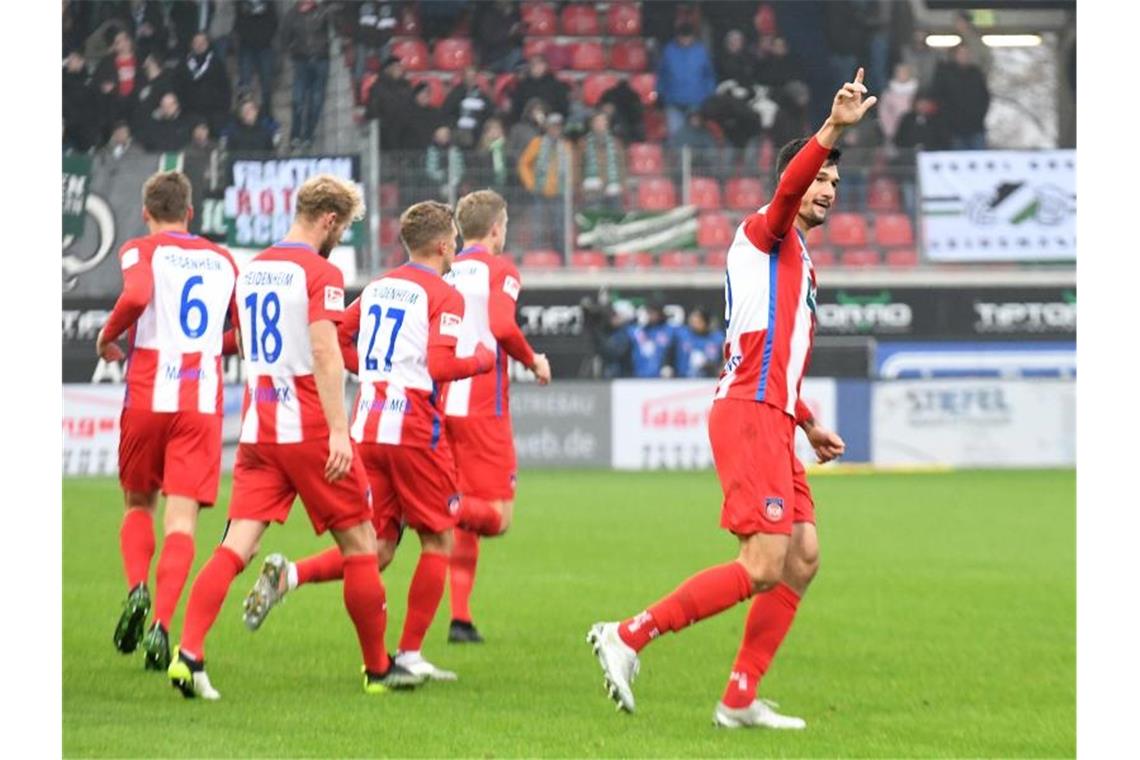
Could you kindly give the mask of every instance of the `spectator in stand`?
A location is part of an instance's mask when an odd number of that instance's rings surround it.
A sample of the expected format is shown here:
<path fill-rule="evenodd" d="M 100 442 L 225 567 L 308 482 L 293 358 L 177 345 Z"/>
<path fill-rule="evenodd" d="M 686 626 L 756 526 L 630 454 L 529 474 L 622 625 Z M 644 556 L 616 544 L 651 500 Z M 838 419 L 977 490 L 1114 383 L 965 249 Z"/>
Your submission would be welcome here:
<path fill-rule="evenodd" d="M 380 119 L 380 147 L 382 151 L 397 150 L 402 147 L 405 125 L 414 106 L 414 95 L 411 83 L 406 78 L 403 66 L 399 58 L 390 55 L 383 62 L 383 68 L 380 75 L 369 90 L 366 109 L 367 119 Z"/>
<path fill-rule="evenodd" d="M 430 42 L 438 38 L 450 36 L 464 14 L 469 12 L 469 5 L 480 5 L 484 3 L 469 3 L 464 0 L 431 0 L 427 2 L 421 2 L 417 3 L 421 26 L 421 35 L 426 41 Z"/>
<path fill-rule="evenodd" d="M 770 138 L 774 146 L 779 146 L 810 133 L 811 129 L 808 119 L 808 108 L 810 100 L 810 92 L 806 84 L 800 81 L 792 81 L 783 87 L 777 94 L 778 111 L 770 131 Z"/>
<path fill-rule="evenodd" d="M 466 171 L 463 154 L 460 148 L 452 142 L 451 129 L 445 125 L 439 125 L 434 131 L 432 141 L 425 153 L 425 172 L 427 179 L 438 188 L 439 197 L 451 205 L 455 202 L 459 185 L 463 179 Z"/>
<path fill-rule="evenodd" d="M 627 143 L 645 141 L 644 117 L 644 108 L 639 95 L 629 84 L 628 77 L 624 77 L 603 93 L 599 101 L 599 105 L 609 118 L 613 133 Z"/>
<path fill-rule="evenodd" d="M 158 56 L 160 61 L 165 59 L 168 50 L 169 36 L 161 2 L 157 0 L 130 0 L 125 6 L 123 15 L 127 30 L 135 42 L 136 52 L 141 60 L 152 54 Z"/>
<path fill-rule="evenodd" d="M 535 137 L 540 136 L 543 132 L 543 127 L 548 109 L 540 98 L 532 98 L 526 102 L 522 117 L 510 128 L 507 139 L 507 156 L 509 163 L 513 166 L 517 166 L 519 159 Z"/>
<path fill-rule="evenodd" d="M 275 55 L 273 44 L 278 26 L 276 4 L 271 0 L 240 0 L 237 4 L 234 30 L 237 38 L 238 52 L 239 88 L 248 89 L 252 84 L 254 73 L 257 77 L 260 90 L 262 109 L 267 116 L 273 116 L 272 99 L 274 80 Z"/>
<path fill-rule="evenodd" d="M 205 31 L 221 59 L 225 62 L 230 56 L 230 51 L 233 43 L 236 18 L 236 8 L 233 0 L 226 0 L 215 4 L 215 11 L 212 15 L 208 26 Z"/>
<path fill-rule="evenodd" d="M 150 152 L 180 151 L 188 145 L 190 137 L 190 123 L 182 111 L 177 95 L 172 91 L 162 97 L 158 108 L 152 115 L 140 137 L 145 148 Z"/>
<path fill-rule="evenodd" d="M 185 151 L 188 157 L 193 156 L 197 159 L 205 159 L 217 149 L 217 144 L 212 138 L 212 132 L 208 120 L 200 118 L 193 121 L 190 133 L 190 142 Z"/>
<path fill-rule="evenodd" d="M 355 45 L 354 82 L 359 84 L 364 75 L 368 56 L 377 56 L 382 60 L 388 56 L 390 41 L 399 23 L 397 2 L 375 2 L 371 0 L 358 0 L 349 9 L 352 34 Z"/>
<path fill-rule="evenodd" d="M 932 95 L 929 91 L 919 91 L 916 96 L 912 108 L 900 118 L 894 137 L 894 144 L 898 149 L 910 151 L 917 150 L 935 151 L 948 149 L 952 143 L 939 102 Z M 913 155 L 903 155 L 900 160 L 913 166 Z"/>
<path fill-rule="evenodd" d="M 833 80 L 843 82 L 849 81 L 862 61 L 866 60 L 872 31 L 867 17 L 861 7 L 862 3 L 851 0 L 832 0 L 823 4 L 824 10 L 824 34 L 830 55 L 829 60 Z"/>
<path fill-rule="evenodd" d="M 445 123 L 444 117 L 440 109 L 431 104 L 431 92 L 426 82 L 420 82 L 412 87 L 413 103 L 406 120 L 401 140 L 401 148 L 411 151 L 420 152 L 424 151 L 432 140 L 437 127 Z"/>
<path fill-rule="evenodd" d="M 690 311 L 686 325 L 676 329 L 675 346 L 675 360 L 676 376 L 684 378 L 717 377 L 722 369 L 725 337 L 723 330 L 713 330 L 707 309 L 699 307 Z"/>
<path fill-rule="evenodd" d="M 622 195 L 625 178 L 626 157 L 622 142 L 610 132 L 608 118 L 605 113 L 597 112 L 590 119 L 588 132 L 578 141 L 575 152 L 575 164 L 584 203 L 588 206 L 601 206 L 614 210 L 622 210 Z"/>
<path fill-rule="evenodd" d="M 696 155 L 713 152 L 718 147 L 718 143 L 706 126 L 704 117 L 700 111 L 692 111 L 687 115 L 683 126 L 668 138 L 667 147 L 677 151 L 686 146 L 690 147 Z"/>
<path fill-rule="evenodd" d="M 928 32 L 921 30 L 915 30 L 909 43 L 902 48 L 900 57 L 902 62 L 909 66 L 917 81 L 920 90 L 926 89 L 932 86 L 936 69 L 941 60 L 939 52 L 929 47 L 925 41 Z"/>
<path fill-rule="evenodd" d="M 750 90 L 757 80 L 758 61 L 755 55 L 747 48 L 745 35 L 737 29 L 733 29 L 726 34 L 724 40 L 724 47 L 717 61 L 718 82 L 731 80 L 742 87 Z"/>
<path fill-rule="evenodd" d="M 956 150 L 983 150 L 986 146 L 985 119 L 990 103 L 990 95 L 985 74 L 973 61 L 971 49 L 963 43 L 953 50 L 953 60 L 941 64 L 936 70 L 933 88 L 939 103 L 939 111 L 944 115 L 950 138 L 950 148 Z"/>
<path fill-rule="evenodd" d="M 110 52 L 99 64 L 95 71 L 94 80 L 102 97 L 104 113 L 110 117 L 106 122 L 129 119 L 134 103 L 133 96 L 138 86 L 139 69 L 133 42 L 127 32 L 113 27 L 111 33 L 113 41 Z"/>
<path fill-rule="evenodd" d="M 658 298 L 653 298 L 646 305 L 646 324 L 633 324 L 627 328 L 630 339 L 631 356 L 633 376 L 639 378 L 673 377 L 676 373 L 673 365 L 675 352 L 676 328 L 667 322 L 662 301 Z"/>
<path fill-rule="evenodd" d="M 174 34 L 174 51 L 176 56 L 180 58 L 185 56 L 189 52 L 194 36 L 200 32 L 208 34 L 211 22 L 215 13 L 215 4 L 213 0 L 173 0 L 169 3 L 168 12 Z"/>
<path fill-rule="evenodd" d="M 993 54 L 990 48 L 983 42 L 981 33 L 974 25 L 968 11 L 959 11 L 954 20 L 955 29 L 961 38 L 964 45 L 969 49 L 972 61 L 988 76 L 993 64 Z"/>
<path fill-rule="evenodd" d="M 501 119 L 493 116 L 484 122 L 481 136 L 473 156 L 472 165 L 473 178 L 478 186 L 491 188 L 503 193 L 509 180 L 508 161 L 505 136 Z"/>
<path fill-rule="evenodd" d="M 62 76 L 62 112 L 64 129 L 63 140 L 64 148 L 84 152 L 96 146 L 102 138 L 97 95 L 87 71 L 85 59 L 79 50 L 72 50 L 64 62 Z"/>
<path fill-rule="evenodd" d="M 269 153 L 275 149 L 275 130 L 269 120 L 261 118 L 257 102 L 251 97 L 245 97 L 240 101 L 236 114 L 223 132 L 223 137 L 227 151 L 234 153 Z"/>
<path fill-rule="evenodd" d="M 522 184 L 531 195 L 532 203 L 531 220 L 536 232 L 536 243 L 541 246 L 561 250 L 564 243 L 563 184 L 563 166 L 568 164 L 572 148 L 562 133 L 564 119 L 561 114 L 551 113 L 544 118 L 544 135 L 533 138 L 519 159 L 518 172 Z"/>
<path fill-rule="evenodd" d="M 696 40 L 694 26 L 684 23 L 678 26 L 676 38 L 666 45 L 662 53 L 657 72 L 657 88 L 659 100 L 665 108 L 667 130 L 669 135 L 673 135 L 683 127 L 687 113 L 699 108 L 715 91 L 716 79 L 711 60 L 704 45 Z"/>
<path fill-rule="evenodd" d="M 476 2 L 471 27 L 471 33 L 481 67 L 494 73 L 511 72 L 523 62 L 522 45 L 524 31 L 517 5 L 509 0 L 496 0 L 496 2 Z"/>
<path fill-rule="evenodd" d="M 224 59 L 219 55 L 204 32 L 198 32 L 192 39 L 191 48 L 179 73 L 179 100 L 190 114 L 207 119 L 212 129 L 220 129 L 230 111 L 232 94 L 230 82 Z"/>
<path fill-rule="evenodd" d="M 334 6 L 327 3 L 318 3 L 313 0 L 298 0 L 285 15 L 282 25 L 282 45 L 289 53 L 293 67 L 291 146 L 294 150 L 311 148 L 323 107 L 329 70 L 331 16 Z"/>
<path fill-rule="evenodd" d="M 895 65 L 894 75 L 886 88 L 880 95 L 877 111 L 880 128 L 883 136 L 889 145 L 893 145 L 901 118 L 911 110 L 918 88 L 918 83 L 908 65 L 903 62 Z"/>
<path fill-rule="evenodd" d="M 568 87 L 550 72 L 546 58 L 541 54 L 534 54 L 529 60 L 527 72 L 519 79 L 512 98 L 514 105 L 512 119 L 517 121 L 521 113 L 522 107 L 533 98 L 537 98 L 544 102 L 547 112 L 565 114 L 569 112 Z"/>
<path fill-rule="evenodd" d="M 94 164 L 97 169 L 103 171 L 111 171 L 124 158 L 144 155 L 143 150 L 135 143 L 129 124 L 123 120 L 112 125 L 111 136 L 107 144 L 98 150 L 94 159 Z"/>
<path fill-rule="evenodd" d="M 169 92 L 176 92 L 178 83 L 175 71 L 164 67 L 157 55 L 151 54 L 146 57 L 143 64 L 140 86 L 136 90 L 135 106 L 132 110 L 132 123 L 136 129 L 147 120 L 158 106 L 162 96 Z"/>
<path fill-rule="evenodd" d="M 757 81 L 762 84 L 776 90 L 783 87 L 791 81 L 803 81 L 805 77 L 797 59 L 790 52 L 785 38 L 779 36 L 772 38 L 768 54 L 761 58 L 758 66 Z M 852 76 L 853 72 L 848 75 L 848 79 Z"/>
<path fill-rule="evenodd" d="M 478 69 L 474 66 L 469 66 L 464 70 L 463 78 L 449 93 L 442 106 L 443 114 L 455 130 L 455 142 L 464 149 L 469 149 L 474 146 L 482 131 L 483 124 L 494 111 L 494 106 L 490 97 L 478 82 Z"/>

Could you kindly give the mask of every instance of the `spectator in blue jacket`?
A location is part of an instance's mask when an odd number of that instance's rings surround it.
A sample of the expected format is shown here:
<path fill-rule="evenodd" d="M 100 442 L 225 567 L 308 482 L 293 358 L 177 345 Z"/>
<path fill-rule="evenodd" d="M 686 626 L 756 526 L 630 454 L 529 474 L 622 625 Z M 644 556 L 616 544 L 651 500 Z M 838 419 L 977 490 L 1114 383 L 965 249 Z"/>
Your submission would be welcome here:
<path fill-rule="evenodd" d="M 682 128 L 687 113 L 700 107 L 703 102 L 714 93 L 716 85 L 714 68 L 709 54 L 703 43 L 696 40 L 695 31 L 691 24 L 685 23 L 678 26 L 676 38 L 665 46 L 661 56 L 657 74 L 657 90 L 660 101 L 665 105 L 667 130 L 670 136 Z"/>
<path fill-rule="evenodd" d="M 723 331 L 711 329 L 708 311 L 703 308 L 696 308 L 689 313 L 687 324 L 678 329 L 675 343 L 676 349 L 675 369 L 678 377 L 693 378 L 718 376 L 723 363 L 723 349 L 725 337 Z"/>
<path fill-rule="evenodd" d="M 645 324 L 634 324 L 627 328 L 630 339 L 633 376 L 640 378 L 673 377 L 675 373 L 673 365 L 676 328 L 666 321 L 662 304 L 658 301 L 651 301 L 646 308 L 647 318 Z"/>

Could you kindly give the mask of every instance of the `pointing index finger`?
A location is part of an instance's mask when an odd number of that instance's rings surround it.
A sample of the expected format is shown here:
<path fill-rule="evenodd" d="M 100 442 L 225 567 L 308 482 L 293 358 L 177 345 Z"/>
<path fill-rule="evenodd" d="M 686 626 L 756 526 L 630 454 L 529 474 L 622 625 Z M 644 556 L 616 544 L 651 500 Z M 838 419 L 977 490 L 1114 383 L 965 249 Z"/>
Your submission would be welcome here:
<path fill-rule="evenodd" d="M 864 76 L 864 71 L 863 67 L 859 67 L 855 76 L 854 83 L 862 83 Z"/>

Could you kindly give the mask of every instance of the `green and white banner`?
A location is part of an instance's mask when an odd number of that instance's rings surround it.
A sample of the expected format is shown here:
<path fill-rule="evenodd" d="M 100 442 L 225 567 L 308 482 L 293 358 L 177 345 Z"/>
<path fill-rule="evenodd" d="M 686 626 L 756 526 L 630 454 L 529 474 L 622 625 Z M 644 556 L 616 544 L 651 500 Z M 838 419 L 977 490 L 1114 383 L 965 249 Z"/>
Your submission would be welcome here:
<path fill-rule="evenodd" d="M 692 206 L 684 206 L 667 212 L 633 211 L 627 213 L 604 210 L 584 210 L 574 213 L 577 230 L 576 245 L 578 249 L 601 251 L 608 254 L 619 254 L 641 252 L 657 253 L 667 251 L 697 248 L 697 209 Z"/>
<path fill-rule="evenodd" d="M 1044 151 L 979 151 L 925 152 L 918 154 L 918 171 L 921 194 L 922 239 L 925 255 L 929 260 L 949 262 L 1006 261 L 1070 261 L 1076 258 L 1076 213 L 1075 150 L 1048 150 Z"/>
<path fill-rule="evenodd" d="M 76 237 L 83 234 L 91 165 L 91 158 L 85 155 L 64 155 L 63 160 L 62 195 L 62 206 L 63 212 L 62 223 L 64 236 Z"/>

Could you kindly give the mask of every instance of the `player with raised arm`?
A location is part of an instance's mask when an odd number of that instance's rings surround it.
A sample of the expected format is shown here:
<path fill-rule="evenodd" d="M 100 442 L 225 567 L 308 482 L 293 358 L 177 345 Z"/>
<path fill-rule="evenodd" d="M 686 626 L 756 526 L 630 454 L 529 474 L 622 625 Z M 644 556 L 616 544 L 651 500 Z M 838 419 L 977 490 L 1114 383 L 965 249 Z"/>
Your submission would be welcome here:
<path fill-rule="evenodd" d="M 444 383 L 492 370 L 496 356 L 486 347 L 465 358 L 455 355 L 465 308 L 462 296 L 443 279 L 457 253 L 457 232 L 452 211 L 442 203 L 429 201 L 413 205 L 400 217 L 401 237 L 411 260 L 370 282 L 351 306 L 339 333 L 349 369 L 357 370 L 361 383 L 351 429 L 374 494 L 373 518 L 381 570 L 391 562 L 405 524 L 418 532 L 422 551 L 409 588 L 407 614 L 395 662 L 415 674 L 434 680 L 456 680 L 456 674 L 437 668 L 422 656 L 422 642 L 442 600 L 460 496 L 455 479 L 455 463 L 444 430 Z M 332 549 L 292 563 L 280 554 L 269 555 L 245 603 L 245 621 L 252 630 L 259 627 L 272 607 L 289 591 L 302 584 L 341 579 L 347 564 L 339 551 Z"/>
<path fill-rule="evenodd" d="M 204 641 L 222 606 L 231 583 L 252 558 L 269 523 L 285 521 L 295 498 L 299 495 L 317 534 L 330 530 L 344 558 L 344 603 L 357 631 L 364 662 L 364 691 L 373 694 L 422 682 L 390 660 L 385 648 L 386 600 L 375 559 L 376 545 L 367 480 L 350 438 L 344 400 L 344 367 L 336 326 L 345 319 L 343 277 L 339 269 L 326 260 L 349 224 L 363 215 L 363 205 L 357 187 L 331 175 L 318 175 L 304 182 L 296 194 L 296 217 L 284 240 L 261 252 L 241 272 L 236 287 L 239 333 L 247 381 L 227 528 L 221 544 L 197 575 L 190 594 L 180 646 L 168 672 L 171 681 L 186 697 L 220 698 L 206 674 Z"/>
<path fill-rule="evenodd" d="M 503 256 L 508 220 L 506 200 L 489 188 L 470 193 L 459 200 L 455 215 L 465 244 L 446 279 L 463 294 L 466 309 L 457 350 L 458 356 L 471 356 L 480 345 L 495 353 L 494 372 L 452 382 L 447 391 L 446 418 L 447 433 L 456 461 L 462 498 L 450 564 L 450 599 L 452 612 L 448 640 L 453 643 L 477 643 L 483 640 L 472 621 L 469 602 L 475 579 L 480 537 L 502 536 L 511 525 L 517 476 L 517 463 L 510 416 L 508 355 L 533 372 L 541 385 L 549 384 L 552 375 L 546 355 L 534 353 L 516 320 L 516 305 L 521 289 L 521 278 L 515 266 Z"/>
<path fill-rule="evenodd" d="M 714 723 L 727 727 L 758 726 L 788 729 L 805 728 L 804 720 L 781 715 L 756 696 L 757 685 L 791 625 L 798 603 L 818 568 L 818 544 L 811 493 L 794 451 L 795 424 L 802 424 L 821 463 L 844 453 L 841 437 L 815 423 L 798 393 L 809 362 L 815 324 L 816 282 L 803 233 L 823 223 L 835 197 L 838 178 L 836 144 L 843 130 L 859 122 L 877 100 L 865 97 L 862 68 L 852 82 L 844 84 L 835 96 L 829 117 L 813 137 L 784 146 L 778 160 L 779 183 L 771 203 L 743 220 L 729 249 L 726 276 L 726 359 L 709 418 L 709 438 L 723 495 L 720 525 L 738 537 L 741 546 L 736 560 L 696 573 L 658 603 L 625 621 L 595 624 L 587 637 L 598 657 L 608 693 L 621 709 L 632 712 L 635 706 L 631 683 L 639 668 L 638 653 L 655 638 L 721 612 L 755 595 L 745 626 L 743 640 L 724 694 L 714 711 Z"/>
<path fill-rule="evenodd" d="M 143 216 L 150 234 L 124 242 L 119 254 L 125 286 L 95 344 L 99 356 L 109 361 L 121 361 L 125 354 L 115 341 L 129 330 L 129 352 L 119 448 L 119 476 L 127 507 L 120 531 L 120 546 L 129 592 L 112 639 L 119 652 L 132 653 L 142 638 L 145 668 L 164 671 L 170 662 L 169 628 L 194 558 L 194 536 L 199 508 L 212 506 L 217 496 L 221 463 L 222 421 L 221 351 L 224 322 L 233 298 L 237 267 L 227 250 L 186 231 L 192 214 L 190 181 L 181 173 L 171 171 L 150 176 L 143 188 Z M 153 624 L 143 639 L 143 630 L 151 605 L 147 583 L 155 547 L 153 519 L 159 490 L 166 496 L 163 545 L 157 566 Z"/>

